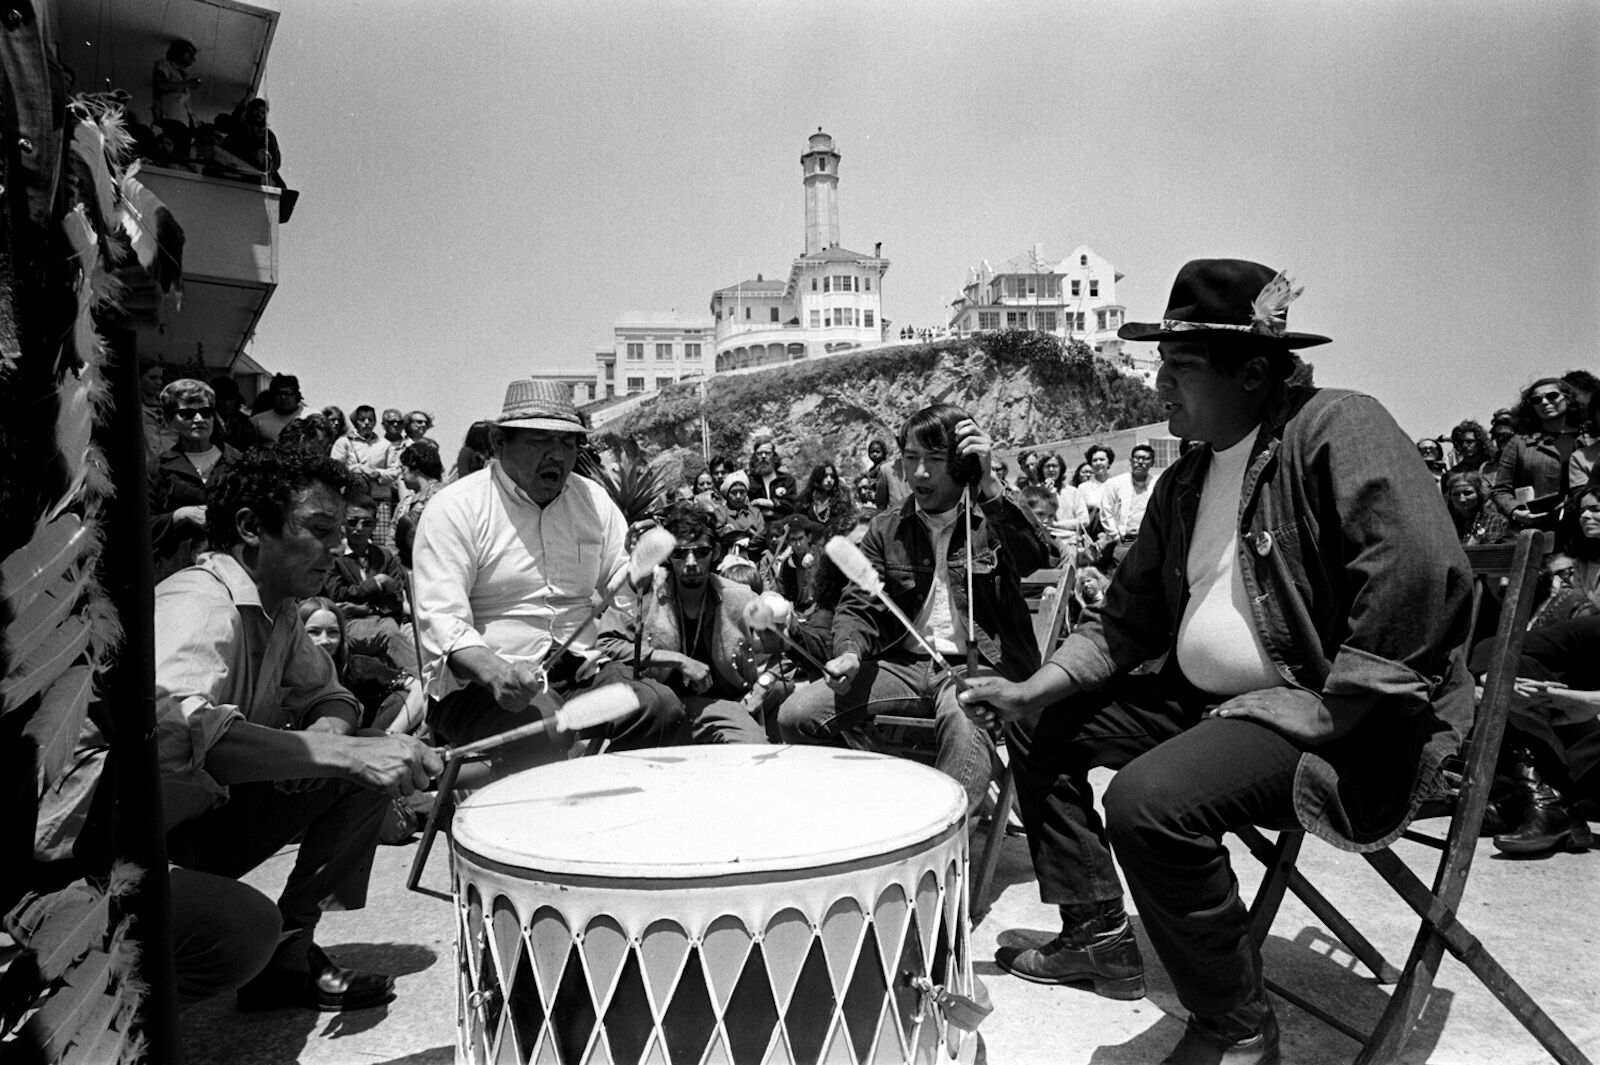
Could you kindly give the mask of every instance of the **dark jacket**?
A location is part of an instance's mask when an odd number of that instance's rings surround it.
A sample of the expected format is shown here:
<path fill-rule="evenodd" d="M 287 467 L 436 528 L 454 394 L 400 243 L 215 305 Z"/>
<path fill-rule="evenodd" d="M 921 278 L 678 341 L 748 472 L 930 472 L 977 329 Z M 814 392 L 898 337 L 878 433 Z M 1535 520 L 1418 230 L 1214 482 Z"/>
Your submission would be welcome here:
<path fill-rule="evenodd" d="M 1490 497 L 1507 517 L 1520 505 L 1515 498 L 1516 488 L 1529 487 L 1533 489 L 1534 501 L 1531 507 L 1537 517 L 1532 526 L 1553 529 L 1558 505 L 1568 489 L 1567 481 L 1569 460 L 1577 445 L 1576 433 L 1563 432 L 1558 434 L 1524 434 L 1513 437 L 1502 451 L 1495 469 Z"/>
<path fill-rule="evenodd" d="M 1458 749 L 1472 718 L 1473 694 L 1464 654 L 1470 603 L 1470 570 L 1442 498 L 1414 447 L 1377 400 L 1345 390 L 1290 389 L 1268 414 L 1254 442 L 1242 489 L 1238 564 L 1265 649 L 1287 683 L 1320 695 L 1332 716 L 1371 710 L 1351 733 L 1305 753 L 1295 779 L 1295 807 L 1302 827 L 1348 850 L 1375 849 L 1394 837 L 1433 781 L 1443 758 Z M 1087 690 L 1173 649 L 1188 598 L 1186 561 L 1211 449 L 1200 448 L 1182 457 L 1156 484 L 1140 535 L 1117 570 L 1102 607 L 1091 608 L 1051 660 Z"/>
<path fill-rule="evenodd" d="M 333 568 L 324 585 L 323 594 L 337 603 L 348 618 L 389 617 L 401 621 L 407 620 L 404 605 L 405 573 L 394 555 L 373 543 L 367 549 L 368 567 L 375 576 L 363 578 L 357 558 L 349 554 L 336 555 L 333 560 Z M 388 575 L 396 583 L 389 589 L 379 589 L 376 574 Z"/>
<path fill-rule="evenodd" d="M 787 516 L 794 513 L 799 491 L 796 479 L 786 471 L 778 470 L 770 487 L 765 486 L 761 478 L 752 470 L 745 470 L 750 482 L 749 489 L 749 497 L 753 504 L 756 500 L 767 499 L 772 505 L 771 509 L 765 511 L 765 517 L 770 522 Z"/>
<path fill-rule="evenodd" d="M 1020 578 L 1048 564 L 1050 543 L 1033 517 L 1003 494 L 980 504 L 973 512 L 973 580 L 975 641 L 980 659 L 1009 679 L 1020 680 L 1030 676 L 1039 665 L 1038 650 Z M 915 498 L 907 498 L 899 508 L 878 515 L 869 525 L 859 547 L 884 579 L 886 592 L 905 614 L 914 619 L 931 593 L 935 570 L 930 533 L 916 511 Z M 834 655 L 853 652 L 864 659 L 879 657 L 909 638 L 900 622 L 874 597 L 852 583 L 841 598 L 833 623 Z M 947 557 L 952 613 L 963 623 L 967 616 L 966 523 L 959 518 L 951 534 Z"/>
<path fill-rule="evenodd" d="M 208 548 L 206 530 L 187 522 L 181 523 L 174 519 L 175 512 L 184 506 L 206 506 L 208 490 L 218 484 L 227 471 L 241 461 L 241 454 L 230 446 L 221 443 L 221 456 L 204 482 L 185 455 L 174 447 L 160 454 L 150 474 L 150 504 L 152 543 L 157 583 L 178 570 L 193 564 L 198 553 Z"/>

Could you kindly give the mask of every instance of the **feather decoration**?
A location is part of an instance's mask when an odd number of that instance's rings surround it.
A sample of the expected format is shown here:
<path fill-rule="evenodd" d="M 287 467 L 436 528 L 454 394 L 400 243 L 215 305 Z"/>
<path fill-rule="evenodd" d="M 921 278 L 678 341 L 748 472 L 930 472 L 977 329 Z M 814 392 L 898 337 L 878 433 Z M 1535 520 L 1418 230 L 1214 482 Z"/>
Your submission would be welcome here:
<path fill-rule="evenodd" d="M 1289 304 L 1303 293 L 1304 287 L 1295 285 L 1287 275 L 1280 271 L 1263 288 L 1252 303 L 1252 331 L 1271 336 L 1280 336 L 1286 331 L 1286 314 Z"/>

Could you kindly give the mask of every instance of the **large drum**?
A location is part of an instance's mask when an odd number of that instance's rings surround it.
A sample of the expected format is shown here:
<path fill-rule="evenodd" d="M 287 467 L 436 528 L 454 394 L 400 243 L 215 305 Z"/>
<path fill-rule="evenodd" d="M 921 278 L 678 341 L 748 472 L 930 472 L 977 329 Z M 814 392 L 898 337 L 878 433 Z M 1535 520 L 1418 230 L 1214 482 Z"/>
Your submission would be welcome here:
<path fill-rule="evenodd" d="M 963 790 L 946 776 L 911 761 L 858 752 L 809 747 L 732 745 L 647 750 L 568 761 L 518 774 L 479 791 L 455 812 L 452 850 L 460 979 L 458 1061 L 676 1065 L 973 1060 L 978 1039 L 945 1021 L 933 1001 L 934 988 L 971 996 Z"/>

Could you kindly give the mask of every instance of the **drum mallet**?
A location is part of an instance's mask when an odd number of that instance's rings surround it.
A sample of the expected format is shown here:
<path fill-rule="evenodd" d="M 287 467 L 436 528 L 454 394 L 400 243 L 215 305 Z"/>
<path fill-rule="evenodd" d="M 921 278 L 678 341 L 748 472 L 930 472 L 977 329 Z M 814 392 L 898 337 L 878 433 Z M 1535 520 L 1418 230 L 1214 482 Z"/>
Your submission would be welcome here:
<path fill-rule="evenodd" d="M 744 621 L 753 630 L 769 632 L 776 636 L 787 650 L 825 677 L 832 675 L 823 664 L 786 634 L 779 619 L 780 614 L 787 618 L 790 608 L 786 600 L 774 593 L 765 593 L 748 601 L 743 610 Z"/>
<path fill-rule="evenodd" d="M 666 561 L 676 547 L 676 537 L 668 531 L 658 526 L 643 533 L 635 544 L 627 565 L 606 587 L 599 601 L 591 606 L 588 617 L 574 629 L 558 647 L 543 660 L 548 663 L 557 663 L 588 625 L 597 620 L 613 602 L 625 584 L 635 590 L 639 589 L 655 568 Z"/>
<path fill-rule="evenodd" d="M 627 684 L 618 682 L 578 694 L 557 709 L 551 718 L 544 717 L 501 733 L 459 746 L 441 748 L 439 752 L 446 765 L 438 781 L 437 795 L 425 826 L 407 881 L 407 890 L 416 890 L 444 810 L 454 805 L 450 799 L 461 765 L 466 761 L 483 757 L 504 746 L 548 731 L 576 732 L 617 720 L 639 709 L 641 705 L 637 692 Z"/>
<path fill-rule="evenodd" d="M 951 680 L 959 692 L 966 692 L 971 688 L 952 668 L 940 653 L 923 637 L 914 624 L 895 603 L 885 588 L 881 576 L 858 546 L 841 536 L 834 536 L 824 545 L 825 552 L 847 579 L 878 599 L 904 627 L 936 666 Z"/>

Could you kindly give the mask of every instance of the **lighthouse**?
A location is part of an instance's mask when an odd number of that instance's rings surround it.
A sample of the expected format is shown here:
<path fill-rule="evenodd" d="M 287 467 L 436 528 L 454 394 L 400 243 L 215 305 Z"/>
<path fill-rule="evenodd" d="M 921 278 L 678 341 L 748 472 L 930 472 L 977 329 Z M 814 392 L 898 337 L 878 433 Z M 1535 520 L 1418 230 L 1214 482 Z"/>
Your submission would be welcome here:
<path fill-rule="evenodd" d="M 801 156 L 805 194 L 805 253 L 811 255 L 839 245 L 839 229 L 837 191 L 840 155 L 834 149 L 832 138 L 819 128 L 809 139 L 807 151 Z"/>

